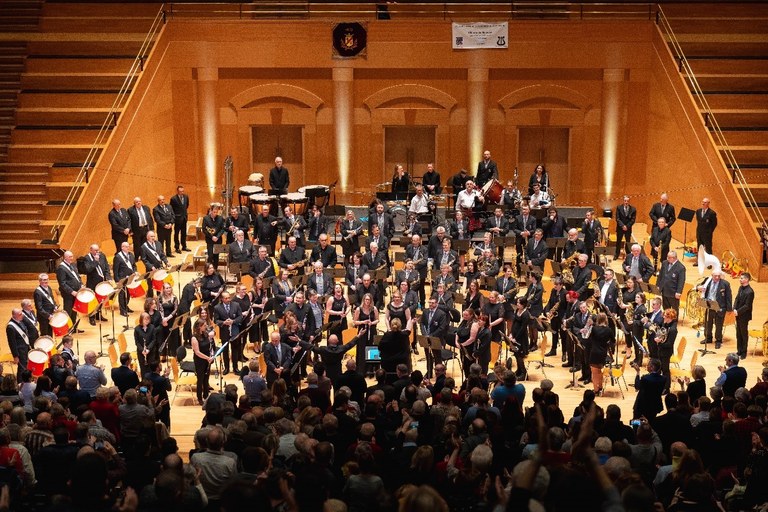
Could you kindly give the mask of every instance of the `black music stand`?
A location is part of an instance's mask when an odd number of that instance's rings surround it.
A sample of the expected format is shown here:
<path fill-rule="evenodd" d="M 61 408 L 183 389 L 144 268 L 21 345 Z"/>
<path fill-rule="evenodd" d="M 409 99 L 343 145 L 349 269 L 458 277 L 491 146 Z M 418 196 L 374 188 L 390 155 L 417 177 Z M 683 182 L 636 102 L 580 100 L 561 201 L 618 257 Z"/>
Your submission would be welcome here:
<path fill-rule="evenodd" d="M 610 247 L 596 246 L 593 251 L 593 255 L 595 259 L 595 263 L 599 265 L 601 260 L 600 257 L 602 256 L 606 257 L 606 264 L 607 262 L 607 255 L 608 257 Z"/>
<path fill-rule="evenodd" d="M 241 279 L 243 274 L 247 274 L 250 269 L 250 262 L 236 262 L 234 263 L 228 263 L 228 270 L 230 274 L 236 274 L 238 283 Z"/>
<path fill-rule="evenodd" d="M 470 245 L 470 240 L 466 239 L 462 240 L 452 240 L 452 247 L 456 250 L 458 254 L 465 254 L 469 251 Z"/>
<path fill-rule="evenodd" d="M 574 367 L 570 368 L 572 371 L 576 364 L 575 356 L 576 350 L 576 345 L 579 344 L 580 345 L 576 336 L 570 329 L 562 331 L 568 336 L 571 348 L 571 362 L 573 363 Z M 585 387 L 576 379 L 576 370 L 571 372 L 572 378 L 571 383 L 565 386 L 565 389 L 574 389 L 578 390 Z"/>
<path fill-rule="evenodd" d="M 114 292 L 109 295 L 107 300 L 111 301 L 117 296 L 119 302 L 119 298 L 118 294 L 124 292 L 124 288 L 126 283 L 131 276 L 127 276 L 129 277 L 124 278 L 117 282 L 114 288 Z M 110 343 L 114 343 L 116 340 L 115 327 L 115 323 L 114 306 L 111 311 L 112 337 L 109 339 Z M 124 328 L 123 332 L 126 330 Z M 127 298 L 126 301 L 127 304 Z"/>
<path fill-rule="evenodd" d="M 97 358 L 105 357 L 107 354 L 103 353 L 103 347 L 102 343 L 104 337 L 109 337 L 109 334 L 105 335 L 102 334 L 102 322 L 97 320 L 98 327 L 99 331 L 99 350 L 97 353 Z M 102 313 L 103 306 L 109 301 L 105 300 L 100 302 L 94 310 L 89 316 L 95 316 L 97 319 L 103 316 Z"/>
<path fill-rule="evenodd" d="M 684 232 L 683 243 L 682 247 L 677 247 L 677 249 L 683 249 L 683 257 L 685 256 L 685 252 L 689 252 L 689 248 L 687 245 L 687 227 L 690 222 L 694 219 L 695 215 L 695 211 L 688 208 L 682 207 L 679 212 L 677 218 L 678 220 L 682 220 L 684 223 Z"/>
<path fill-rule="evenodd" d="M 707 344 L 706 328 L 710 315 L 715 315 L 722 310 L 716 300 L 709 300 L 702 298 L 698 298 L 697 303 L 699 307 L 704 308 L 705 312 L 704 323 L 705 334 L 704 339 L 704 347 L 698 350 L 700 351 L 702 357 L 708 354 L 715 354 L 716 352 L 707 349 Z"/>
<path fill-rule="evenodd" d="M 214 244 L 213 247 L 213 254 L 216 255 L 224 254 L 228 254 L 229 250 L 229 249 L 228 245 L 222 244 Z M 226 283 L 227 278 L 227 274 L 226 267 L 225 268 L 225 274 L 224 279 Z M 218 267 L 216 270 L 218 271 Z"/>
<path fill-rule="evenodd" d="M 169 329 L 168 336 L 163 340 L 162 344 L 159 348 L 158 352 L 159 354 L 165 352 L 165 357 L 167 362 L 169 356 L 168 351 L 168 341 L 173 334 L 174 330 L 181 330 L 181 326 L 184 322 L 179 319 L 187 320 L 188 314 L 182 314 L 181 316 L 175 317 Z M 182 336 L 180 331 L 179 336 L 180 343 L 181 345 Z M 176 358 L 176 353 L 172 355 Z"/>
<path fill-rule="evenodd" d="M 213 356 L 213 358 L 216 364 L 216 369 L 218 374 L 219 380 L 219 392 L 222 393 L 223 391 L 223 374 L 220 368 L 219 359 L 222 355 L 224 351 L 229 345 L 229 340 L 220 346 L 216 351 Z"/>

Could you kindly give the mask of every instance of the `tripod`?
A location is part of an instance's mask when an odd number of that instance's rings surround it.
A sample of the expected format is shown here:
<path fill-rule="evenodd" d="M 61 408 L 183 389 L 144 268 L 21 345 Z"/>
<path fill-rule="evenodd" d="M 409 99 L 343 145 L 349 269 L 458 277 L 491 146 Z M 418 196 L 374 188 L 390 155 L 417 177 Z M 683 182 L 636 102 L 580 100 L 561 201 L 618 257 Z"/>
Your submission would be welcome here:
<path fill-rule="evenodd" d="M 575 336 L 570 330 L 566 330 L 567 335 L 570 343 L 571 361 L 575 366 L 575 361 L 576 345 L 578 341 Z M 577 381 L 576 376 L 576 371 L 571 372 L 572 378 L 572 382 L 565 386 L 565 389 L 579 389 L 584 387 L 581 383 Z"/>

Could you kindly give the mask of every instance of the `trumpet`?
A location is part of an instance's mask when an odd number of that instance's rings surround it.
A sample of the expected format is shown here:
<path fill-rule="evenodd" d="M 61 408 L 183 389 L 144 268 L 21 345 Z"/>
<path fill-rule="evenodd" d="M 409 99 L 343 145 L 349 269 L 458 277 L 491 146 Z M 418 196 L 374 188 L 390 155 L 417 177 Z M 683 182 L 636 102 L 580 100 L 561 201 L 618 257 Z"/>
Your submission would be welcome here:
<path fill-rule="evenodd" d="M 558 300 L 555 304 L 546 315 L 547 320 L 551 322 L 551 321 L 556 315 L 561 303 L 561 302 L 558 298 Z"/>
<path fill-rule="evenodd" d="M 295 217 L 295 221 L 294 221 L 289 229 L 286 234 L 287 236 L 291 236 L 298 225 L 301 219 L 301 217 L 297 215 Z"/>

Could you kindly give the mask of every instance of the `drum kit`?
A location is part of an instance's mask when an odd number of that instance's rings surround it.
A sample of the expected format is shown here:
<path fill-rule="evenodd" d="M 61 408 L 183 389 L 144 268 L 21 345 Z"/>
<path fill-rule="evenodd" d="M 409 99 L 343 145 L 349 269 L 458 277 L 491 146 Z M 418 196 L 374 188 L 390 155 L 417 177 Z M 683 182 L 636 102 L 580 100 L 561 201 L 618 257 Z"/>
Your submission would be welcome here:
<path fill-rule="evenodd" d="M 296 215 L 305 215 L 314 205 L 321 209 L 328 204 L 330 196 L 330 187 L 323 185 L 308 185 L 299 188 L 297 192 L 284 194 L 279 196 L 266 194 L 263 187 L 251 184 L 239 187 L 239 200 L 240 206 L 248 207 L 251 215 L 256 216 L 261 214 L 262 206 L 267 205 L 271 215 L 277 217 L 286 206 L 291 206 Z"/>

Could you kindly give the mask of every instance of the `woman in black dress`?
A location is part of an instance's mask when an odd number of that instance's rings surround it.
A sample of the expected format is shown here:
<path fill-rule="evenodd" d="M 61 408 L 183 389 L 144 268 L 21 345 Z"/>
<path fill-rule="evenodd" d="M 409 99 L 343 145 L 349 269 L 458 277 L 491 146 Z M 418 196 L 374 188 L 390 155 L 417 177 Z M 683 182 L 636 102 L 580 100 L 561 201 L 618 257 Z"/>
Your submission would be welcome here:
<path fill-rule="evenodd" d="M 479 311 L 482 309 L 483 297 L 479 290 L 479 286 L 478 281 L 474 280 L 469 282 L 468 288 L 463 306 L 464 310 L 470 308 L 475 311 Z"/>
<path fill-rule="evenodd" d="M 469 289 L 470 284 L 475 281 L 480 277 L 480 273 L 477 267 L 477 260 L 471 260 L 467 262 L 466 267 L 464 274 L 466 288 Z"/>
<path fill-rule="evenodd" d="M 503 329 L 505 324 L 505 314 L 504 305 L 499 300 L 499 293 L 495 290 L 489 293 L 489 300 L 482 308 L 482 313 L 488 317 L 488 326 L 491 330 L 491 341 L 498 343 L 501 343 Z"/>
<path fill-rule="evenodd" d="M 476 360 L 474 355 L 476 338 L 478 330 L 474 310 L 469 308 L 463 310 L 462 315 L 462 319 L 457 328 L 454 342 L 460 351 L 462 370 L 466 380 L 469 375 L 469 368 Z"/>
<path fill-rule="evenodd" d="M 154 297 L 150 297 L 145 300 L 144 307 L 144 311 L 149 314 L 150 318 L 150 322 L 153 327 L 159 332 L 162 326 L 162 315 L 160 311 L 158 311 L 158 302 Z"/>
<path fill-rule="evenodd" d="M 356 354 L 357 367 L 363 374 L 366 367 L 365 363 L 366 359 L 365 352 L 365 347 L 373 345 L 373 340 L 376 333 L 376 327 L 378 323 L 378 311 L 374 305 L 372 295 L 367 292 L 363 297 L 360 306 L 355 309 L 353 321 L 358 330 L 358 342 Z"/>
<path fill-rule="evenodd" d="M 220 294 L 224 288 L 224 281 L 221 275 L 216 270 L 216 269 L 212 263 L 206 263 L 205 273 L 202 278 L 201 287 L 202 298 L 203 302 L 210 302 L 210 309 L 217 303 Z"/>
<path fill-rule="evenodd" d="M 543 165 L 539 164 L 535 169 L 529 179 L 528 190 L 528 195 L 533 195 L 533 188 L 534 184 L 539 183 L 541 192 L 548 192 L 549 186 L 549 177 L 547 171 Z"/>
<path fill-rule="evenodd" d="M 257 276 L 253 282 L 253 287 L 249 295 L 252 310 L 254 316 L 258 316 L 263 313 L 268 300 L 268 290 L 265 288 L 263 278 Z M 253 325 L 248 334 L 250 342 L 254 345 L 254 349 L 257 353 L 261 352 L 262 344 L 269 341 L 267 320 L 263 320 Z"/>
<path fill-rule="evenodd" d="M 647 313 L 646 300 L 645 294 L 641 292 L 635 296 L 635 304 L 633 313 L 631 330 L 633 347 L 635 351 L 635 357 L 634 361 L 638 366 L 642 366 L 643 358 L 643 350 L 637 347 L 639 343 L 642 348 L 642 341 L 645 334 L 645 328 L 642 320 L 646 317 Z"/>
<path fill-rule="evenodd" d="M 397 364 L 405 364 L 411 369 L 411 361 L 409 343 L 409 332 L 406 330 L 402 330 L 402 323 L 399 317 L 394 317 L 389 324 L 389 329 L 382 337 L 379 344 L 379 348 L 381 360 L 381 367 L 388 373 L 393 375 L 396 371 Z"/>
<path fill-rule="evenodd" d="M 402 295 L 399 290 L 394 292 L 392 298 L 385 311 L 385 318 L 388 331 L 392 329 L 392 320 L 399 319 L 402 330 L 407 331 L 412 331 L 411 320 L 411 310 L 404 303 Z"/>
<path fill-rule="evenodd" d="M 513 344 L 511 348 L 515 351 L 516 367 L 516 375 L 518 380 L 526 380 L 527 374 L 524 363 L 524 357 L 528 354 L 529 348 L 528 328 L 531 320 L 530 314 L 527 307 L 528 303 L 525 297 L 521 297 L 516 300 L 516 310 L 513 318 L 510 338 Z"/>
<path fill-rule="evenodd" d="M 392 191 L 395 195 L 395 200 L 405 200 L 410 187 L 410 177 L 408 173 L 404 171 L 403 165 L 395 165 L 394 172 L 392 179 Z"/>
<path fill-rule="evenodd" d="M 179 301 L 173 292 L 173 287 L 168 283 L 164 283 L 162 292 L 158 298 L 160 308 L 162 312 L 161 325 L 161 335 L 160 344 L 165 346 L 160 347 L 160 353 L 168 356 L 175 357 L 179 344 L 179 329 L 171 331 L 178 307 Z"/>
<path fill-rule="evenodd" d="M 601 312 L 597 314 L 595 324 L 592 329 L 591 336 L 591 346 L 589 356 L 589 363 L 591 370 L 591 377 L 593 389 L 598 396 L 602 395 L 603 387 L 603 369 L 605 365 L 609 350 L 614 346 L 616 341 L 615 330 L 608 325 L 608 318 L 606 314 Z"/>
<path fill-rule="evenodd" d="M 476 340 L 473 354 L 481 368 L 481 375 L 487 375 L 490 362 L 492 358 L 491 347 L 492 342 L 491 339 L 492 335 L 491 330 L 489 327 L 489 320 L 487 316 L 481 314 L 476 323 Z"/>
<path fill-rule="evenodd" d="M 663 322 L 661 328 L 666 330 L 666 335 L 657 332 L 656 336 L 654 340 L 657 344 L 659 359 L 661 363 L 661 372 L 665 377 L 665 392 L 669 392 L 671 382 L 670 377 L 670 361 L 673 354 L 677 335 L 677 312 L 671 308 L 667 308 L 663 314 Z"/>
<path fill-rule="evenodd" d="M 210 370 L 215 350 L 214 330 L 213 324 L 209 322 L 206 310 L 201 310 L 200 315 L 194 326 L 191 342 L 193 353 L 193 358 L 197 383 L 196 388 L 197 399 L 200 404 L 209 396 L 209 384 Z"/>
<path fill-rule="evenodd" d="M 706 375 L 706 371 L 704 367 L 700 365 L 695 365 L 692 371 L 693 382 L 691 382 L 689 377 L 685 377 L 686 389 L 691 403 L 695 404 L 696 400 L 703 396 L 707 396 L 707 389 L 705 379 Z"/>
<path fill-rule="evenodd" d="M 329 328 L 329 336 L 335 334 L 341 343 L 343 331 L 347 329 L 347 315 L 349 311 L 349 303 L 343 293 L 343 287 L 339 284 L 335 284 L 333 295 L 329 297 L 326 302 L 326 312 L 328 316 L 328 322 L 333 322 L 341 320 L 341 324 L 337 327 Z"/>
<path fill-rule="evenodd" d="M 139 324 L 134 328 L 134 338 L 137 354 L 139 361 L 141 376 L 143 378 L 149 370 L 149 362 L 158 360 L 157 352 L 156 329 L 152 324 L 150 314 L 145 311 L 140 314 Z"/>

